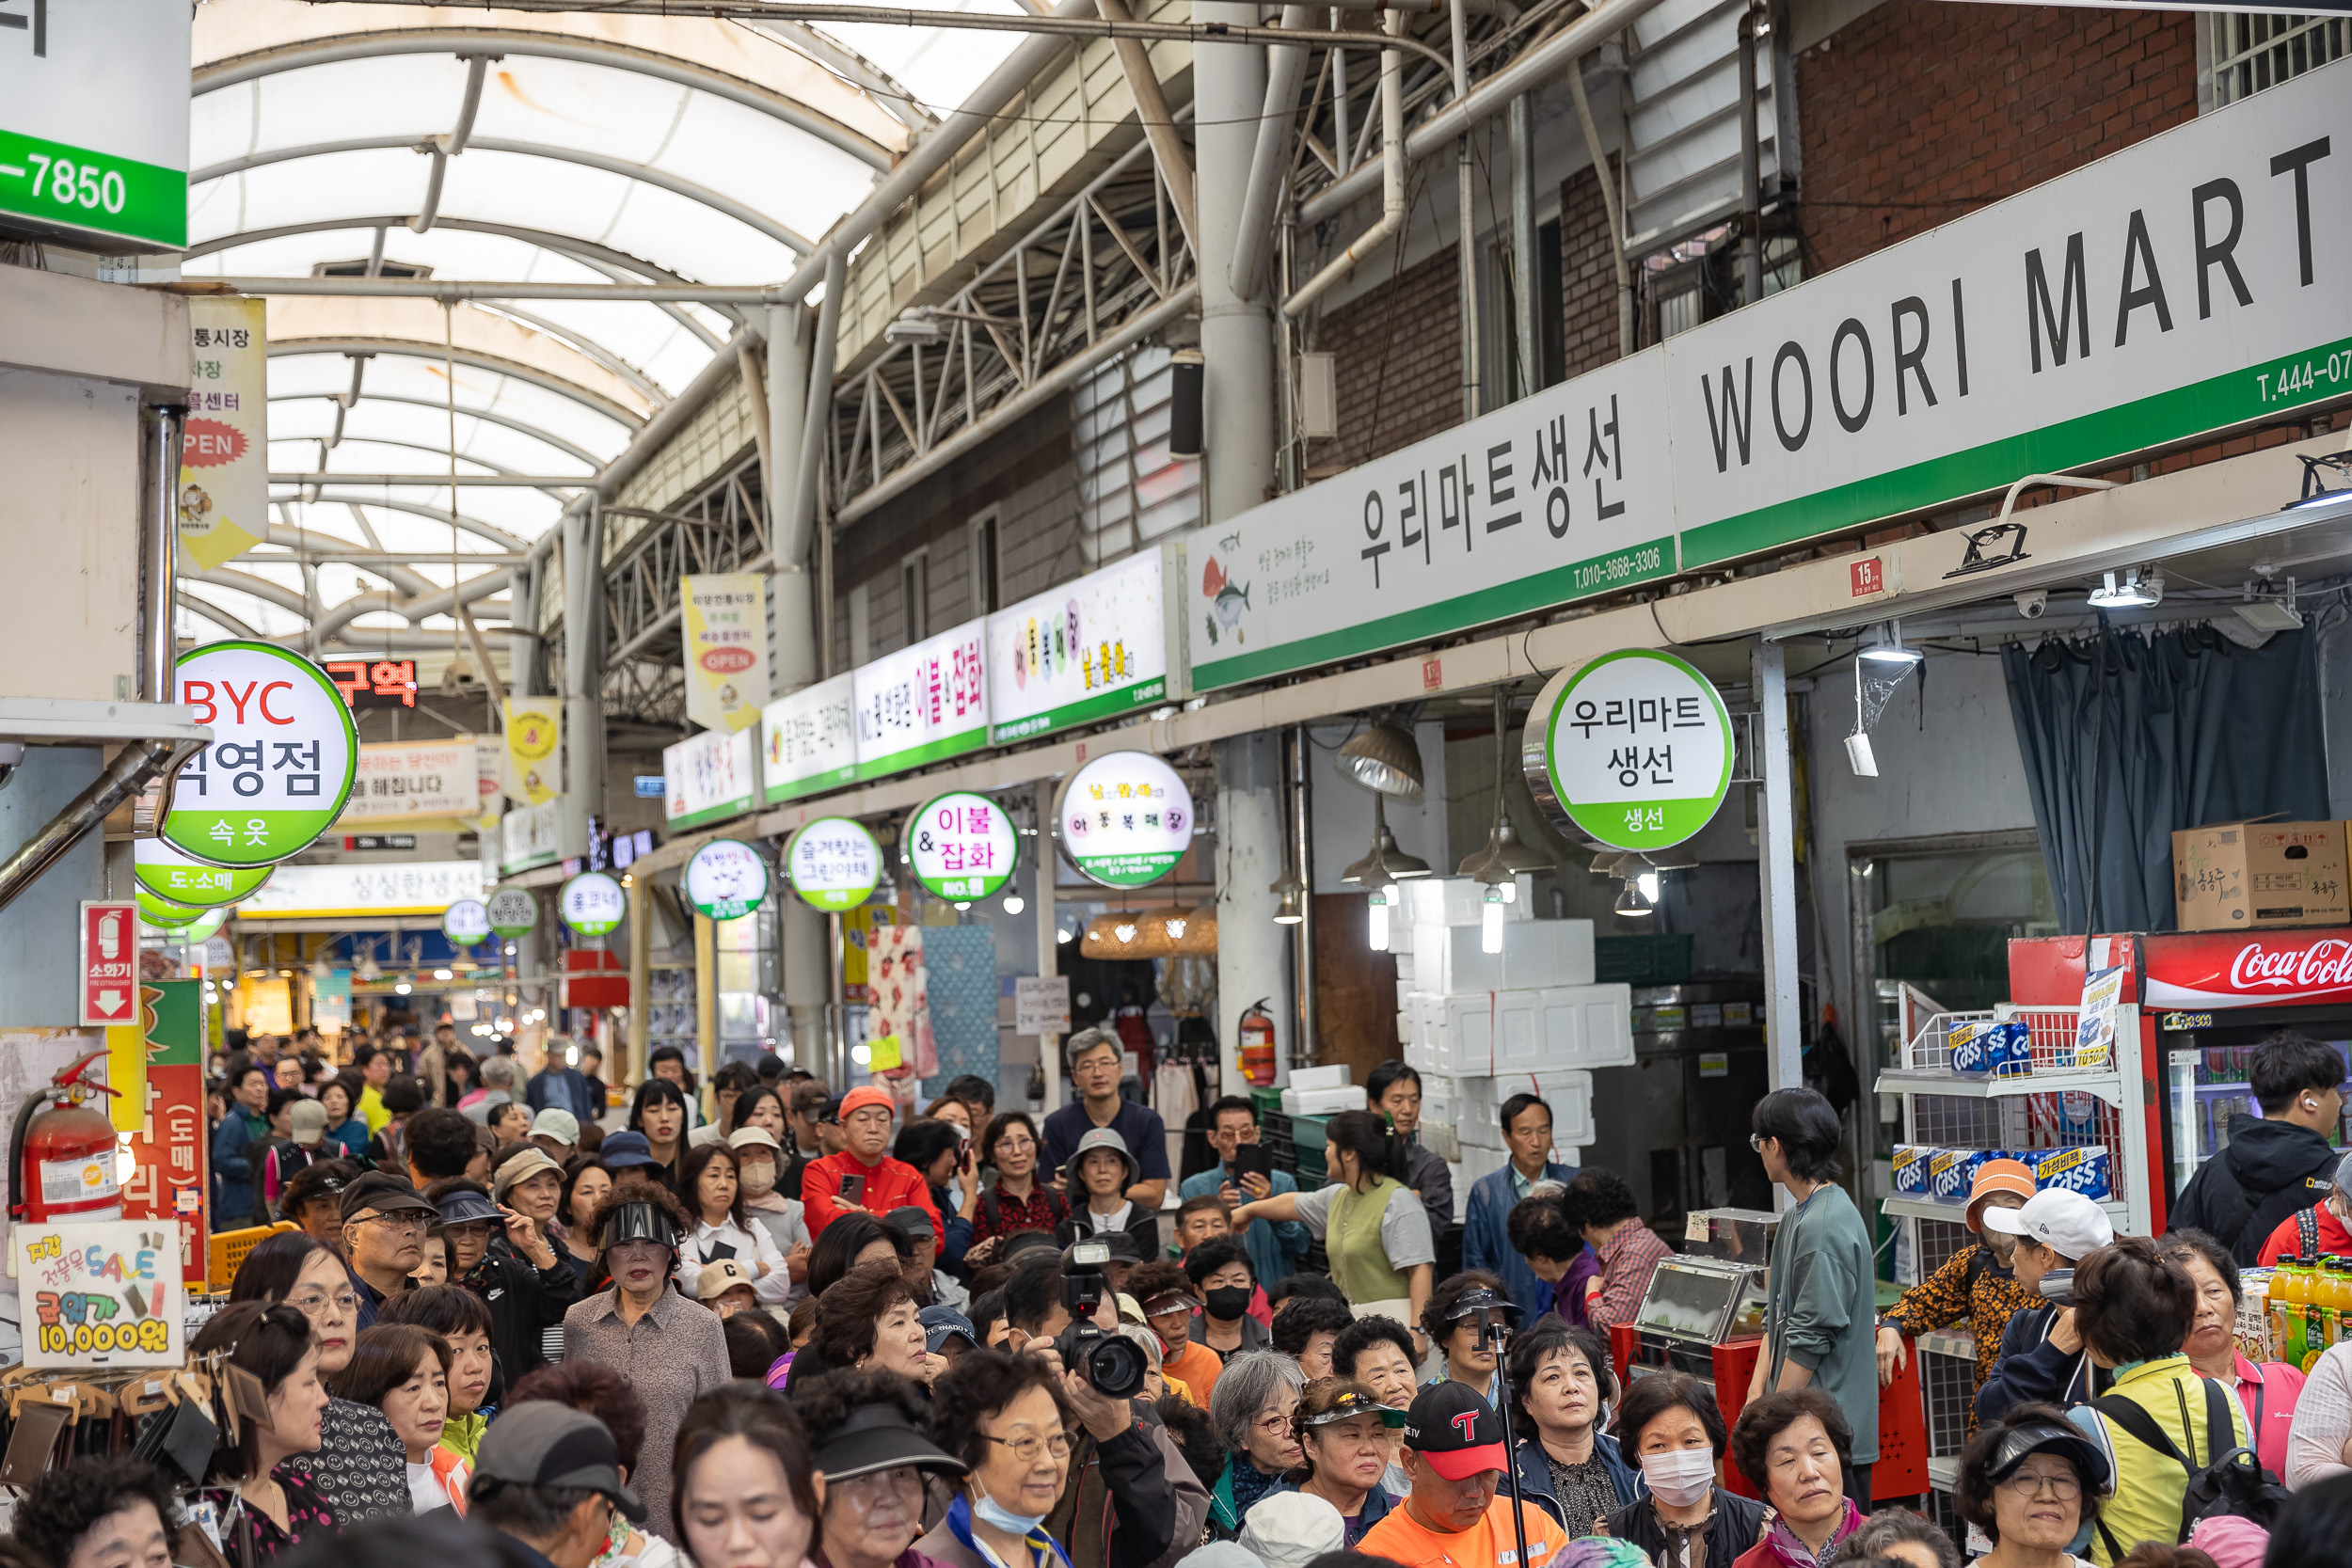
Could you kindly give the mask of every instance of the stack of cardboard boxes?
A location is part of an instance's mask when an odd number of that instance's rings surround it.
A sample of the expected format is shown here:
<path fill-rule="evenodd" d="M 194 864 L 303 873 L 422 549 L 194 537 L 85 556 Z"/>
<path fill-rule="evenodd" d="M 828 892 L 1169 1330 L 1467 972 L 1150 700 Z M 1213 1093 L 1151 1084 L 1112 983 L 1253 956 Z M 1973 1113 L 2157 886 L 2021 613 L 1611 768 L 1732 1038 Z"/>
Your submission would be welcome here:
<path fill-rule="evenodd" d="M 2264 821 L 2214 824 L 2172 833 L 2177 926 L 2184 932 L 2352 924 L 2352 889 L 2346 881 L 2346 823 L 2340 821 Z"/>

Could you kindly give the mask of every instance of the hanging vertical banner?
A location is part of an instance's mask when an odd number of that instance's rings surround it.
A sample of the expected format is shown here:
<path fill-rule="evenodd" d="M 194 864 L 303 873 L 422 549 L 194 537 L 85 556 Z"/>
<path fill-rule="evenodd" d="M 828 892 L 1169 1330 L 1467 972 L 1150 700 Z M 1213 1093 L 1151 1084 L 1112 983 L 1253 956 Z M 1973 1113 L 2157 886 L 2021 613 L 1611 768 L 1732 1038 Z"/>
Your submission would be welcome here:
<path fill-rule="evenodd" d="M 766 800 L 776 803 L 848 784 L 856 778 L 856 741 L 854 673 L 846 673 L 775 700 L 762 708 L 763 778 Z"/>
<path fill-rule="evenodd" d="M 235 868 L 273 864 L 309 847 L 340 815 L 354 786 L 358 752 L 357 726 L 339 689 L 319 667 L 289 649 L 266 642 L 226 640 L 181 654 L 175 668 L 180 702 L 195 709 L 197 722 L 212 726 L 213 739 L 180 768 L 161 833 L 181 850 L 214 865 Z"/>
<path fill-rule="evenodd" d="M 1181 607 L 1166 590 L 1182 580 L 1180 547 L 1171 542 L 1099 570 L 988 617 L 989 709 L 991 740 L 997 745 L 1116 716 L 1186 692 L 1170 689 L 1171 673 L 1182 688 L 1187 671 L 1168 651 L 1179 646 Z"/>
<path fill-rule="evenodd" d="M 317 1028 L 333 1031 L 348 1027 L 351 1021 L 351 970 L 344 968 L 337 968 L 313 977 L 310 1022 Z"/>
<path fill-rule="evenodd" d="M 767 656 L 766 577 L 758 573 L 688 576 L 681 578 L 681 626 L 689 719 L 707 729 L 735 732 L 755 724 L 770 693 Z"/>
<path fill-rule="evenodd" d="M 559 797 L 541 804 L 522 807 L 506 813 L 498 823 L 501 849 L 499 867 L 502 874 L 510 875 L 549 864 L 560 859 L 562 802 Z"/>
<path fill-rule="evenodd" d="M 215 569 L 266 537 L 268 457 L 264 302 L 257 298 L 198 295 L 187 300 L 194 341 L 192 382 L 179 478 L 178 533 L 180 547 L 204 570 Z"/>
<path fill-rule="evenodd" d="M 510 798 L 526 805 L 541 805 L 563 793 L 562 739 L 562 699 L 555 697 L 510 698 L 505 705 L 505 748 L 503 791 Z"/>

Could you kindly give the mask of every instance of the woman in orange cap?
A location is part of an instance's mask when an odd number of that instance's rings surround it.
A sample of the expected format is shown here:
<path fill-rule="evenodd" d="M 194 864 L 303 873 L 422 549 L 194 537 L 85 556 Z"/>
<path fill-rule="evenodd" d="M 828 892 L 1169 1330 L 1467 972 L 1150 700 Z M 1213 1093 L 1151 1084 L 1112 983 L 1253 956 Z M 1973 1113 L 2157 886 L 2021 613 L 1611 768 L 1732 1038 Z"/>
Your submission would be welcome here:
<path fill-rule="evenodd" d="M 2036 1190 L 2033 1173 L 2019 1160 L 1986 1159 L 1977 1171 L 1964 1212 L 1965 1225 L 1979 1239 L 1962 1248 L 1881 1316 L 1876 1346 L 1882 1385 L 1892 1383 L 1906 1355 L 1904 1338 L 1966 1321 L 1976 1344 L 1972 1391 L 1982 1386 L 1996 1361 L 2003 1330 L 2014 1312 L 2034 1303 L 2015 1279 L 2011 1266 L 2017 1238 L 1984 1227 L 1980 1218 L 1986 1206 L 2020 1209 Z M 1967 1426 L 1972 1433 L 1976 1421 L 1972 1406 Z"/>

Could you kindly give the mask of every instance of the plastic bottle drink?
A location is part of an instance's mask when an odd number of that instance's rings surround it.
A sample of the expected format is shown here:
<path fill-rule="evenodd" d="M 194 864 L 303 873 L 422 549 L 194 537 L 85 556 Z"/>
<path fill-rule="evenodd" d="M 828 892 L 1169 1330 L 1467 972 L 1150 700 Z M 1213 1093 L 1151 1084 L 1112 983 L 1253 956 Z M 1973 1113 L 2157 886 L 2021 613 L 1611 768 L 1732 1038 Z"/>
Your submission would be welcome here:
<path fill-rule="evenodd" d="M 2299 1368 L 2306 1351 L 2306 1307 L 2310 1280 L 2306 1272 L 2307 1260 L 2297 1257 L 2281 1257 L 2272 1279 L 2268 1298 L 2276 1353 L 2280 1360 Z"/>

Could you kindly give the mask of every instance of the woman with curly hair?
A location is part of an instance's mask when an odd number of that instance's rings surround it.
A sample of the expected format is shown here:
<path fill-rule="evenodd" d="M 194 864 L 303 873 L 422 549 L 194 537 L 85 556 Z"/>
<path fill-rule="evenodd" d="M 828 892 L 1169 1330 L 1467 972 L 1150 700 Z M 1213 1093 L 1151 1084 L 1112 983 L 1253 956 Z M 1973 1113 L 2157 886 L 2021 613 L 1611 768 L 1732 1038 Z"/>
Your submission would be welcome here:
<path fill-rule="evenodd" d="M 942 1522 L 916 1544 L 916 1549 L 951 1568 L 1057 1568 L 1057 1551 L 1044 1523 L 1061 1499 L 1078 1423 L 1043 1358 L 980 1350 L 965 1354 L 938 1381 L 933 1389 L 930 1428 L 932 1438 L 968 1469 Z"/>
<path fill-rule="evenodd" d="M 926 1331 L 918 1319 L 912 1291 L 894 1264 L 869 1263 L 854 1268 L 818 1299 L 814 1348 L 827 1369 L 887 1370 L 927 1386 L 947 1365 L 945 1357 L 928 1353 Z"/>
<path fill-rule="evenodd" d="M 513 1386 L 502 1408 L 506 1412 L 532 1402 L 556 1402 L 596 1418 L 612 1435 L 623 1484 L 633 1484 L 641 1464 L 645 1430 L 644 1403 L 627 1381 L 611 1368 L 593 1361 L 565 1361 L 532 1372 Z M 690 1568 L 676 1546 L 658 1538 L 650 1539 L 638 1531 L 617 1507 L 611 1509 L 608 1537 L 592 1562 L 591 1568 L 632 1560 L 637 1568 Z"/>
<path fill-rule="evenodd" d="M 610 1288 L 573 1306 L 564 1319 L 564 1359 L 584 1358 L 612 1368 L 636 1390 L 644 1406 L 645 1425 L 635 1488 L 645 1501 L 655 1532 L 670 1537 L 670 1448 L 687 1411 L 698 1396 L 729 1381 L 724 1336 L 718 1316 L 670 1288 L 682 1236 L 691 1233 L 691 1221 L 669 1189 L 640 1176 L 621 1180 L 594 1216 L 598 1269 L 613 1282 Z"/>
<path fill-rule="evenodd" d="M 834 1371 L 813 1379 L 795 1392 L 793 1402 L 810 1435 L 816 1470 L 822 1478 L 821 1544 L 812 1560 L 822 1568 L 930 1568 L 935 1560 L 914 1546 L 924 1530 L 927 1474 L 961 1481 L 968 1466 L 934 1445 L 922 1432 L 921 1396 L 906 1379 L 883 1370 Z M 1030 1568 L 1025 1553 L 1009 1561 L 1006 1568 Z"/>

